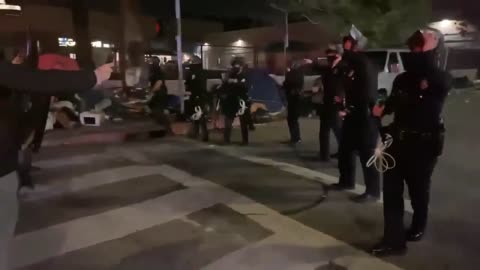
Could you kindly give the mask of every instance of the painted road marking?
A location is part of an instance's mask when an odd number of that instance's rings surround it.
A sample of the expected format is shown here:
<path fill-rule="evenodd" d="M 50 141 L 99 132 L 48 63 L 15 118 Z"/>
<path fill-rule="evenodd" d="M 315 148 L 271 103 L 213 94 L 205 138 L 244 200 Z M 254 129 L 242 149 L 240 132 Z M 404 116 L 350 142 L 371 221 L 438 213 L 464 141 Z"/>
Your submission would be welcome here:
<path fill-rule="evenodd" d="M 114 240 L 176 219 L 180 219 L 189 214 L 219 203 L 223 203 L 234 210 L 249 217 L 262 226 L 274 232 L 273 236 L 230 254 L 205 267 L 204 270 L 227 269 L 310 269 L 335 261 L 349 261 L 366 263 L 372 267 L 358 269 L 368 269 L 401 270 L 398 267 L 371 256 L 325 234 L 317 231 L 302 224 L 246 197 L 207 180 L 196 177 L 186 172 L 167 165 L 161 166 L 145 166 L 141 168 L 178 182 L 188 187 L 188 189 L 174 192 L 149 201 L 117 209 L 93 216 L 85 217 L 33 232 L 20 235 L 16 237 L 13 244 L 14 266 L 18 268 L 41 262 L 45 260 L 57 257 L 76 250 L 90 247 L 110 240 Z M 129 170 L 138 170 L 133 165 Z"/>
<path fill-rule="evenodd" d="M 73 251 L 93 246 L 104 242 L 121 238 L 129 235 L 176 219 L 180 219 L 189 214 L 229 200 L 221 191 L 213 191 L 207 188 L 197 188 L 173 192 L 155 199 L 106 212 L 97 215 L 80 218 L 72 221 L 56 225 L 33 232 L 20 235 L 16 237 L 13 243 L 13 267 L 19 268 L 38 263 L 48 259 L 60 256 Z"/>
<path fill-rule="evenodd" d="M 158 175 L 161 171 L 160 167 L 144 166 L 125 166 L 127 167 L 112 168 L 90 173 L 64 181 L 54 181 L 55 184 L 46 186 L 37 192 L 34 190 L 22 196 L 22 201 L 35 201 L 63 195 L 69 193 L 79 192 L 85 190 L 129 180 L 154 175 Z"/>

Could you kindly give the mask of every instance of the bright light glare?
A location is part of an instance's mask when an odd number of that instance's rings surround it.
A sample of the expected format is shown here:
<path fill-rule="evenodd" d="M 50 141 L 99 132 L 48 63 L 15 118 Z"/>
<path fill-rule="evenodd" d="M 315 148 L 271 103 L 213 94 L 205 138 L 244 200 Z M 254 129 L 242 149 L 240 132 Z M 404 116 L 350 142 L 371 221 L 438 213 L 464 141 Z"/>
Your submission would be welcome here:
<path fill-rule="evenodd" d="M 206 42 L 207 43 L 202 44 L 205 46 L 209 46 L 210 44 Z"/>
<path fill-rule="evenodd" d="M 234 43 L 236 47 L 237 46 L 241 46 L 239 47 L 245 46 L 245 41 L 241 40 L 243 39 L 239 39 Z"/>
<path fill-rule="evenodd" d="M 454 21 L 447 19 L 445 19 L 440 22 L 440 27 L 443 28 L 447 28 L 451 26 L 453 22 Z"/>
<path fill-rule="evenodd" d="M 97 48 L 102 48 L 102 42 L 100 41 L 94 41 L 90 44 L 92 44 L 92 47 Z"/>
<path fill-rule="evenodd" d="M 6 10 L 17 11 L 21 11 L 21 6 L 15 5 L 9 5 L 5 3 L 5 0 L 0 0 L 0 10 Z"/>

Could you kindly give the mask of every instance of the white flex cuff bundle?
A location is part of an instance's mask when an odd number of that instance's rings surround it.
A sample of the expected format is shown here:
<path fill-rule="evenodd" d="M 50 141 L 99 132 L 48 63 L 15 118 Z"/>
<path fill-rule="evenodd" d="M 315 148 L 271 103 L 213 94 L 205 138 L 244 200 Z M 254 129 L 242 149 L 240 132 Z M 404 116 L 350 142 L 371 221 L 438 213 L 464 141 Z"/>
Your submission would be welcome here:
<path fill-rule="evenodd" d="M 386 154 L 386 149 L 390 147 L 391 146 L 393 142 L 393 137 L 387 133 L 385 142 L 379 142 L 379 144 L 375 151 L 374 155 L 369 159 L 366 165 L 369 167 L 374 166 L 379 173 L 383 173 L 396 167 L 396 161 L 393 156 L 387 153 Z"/>

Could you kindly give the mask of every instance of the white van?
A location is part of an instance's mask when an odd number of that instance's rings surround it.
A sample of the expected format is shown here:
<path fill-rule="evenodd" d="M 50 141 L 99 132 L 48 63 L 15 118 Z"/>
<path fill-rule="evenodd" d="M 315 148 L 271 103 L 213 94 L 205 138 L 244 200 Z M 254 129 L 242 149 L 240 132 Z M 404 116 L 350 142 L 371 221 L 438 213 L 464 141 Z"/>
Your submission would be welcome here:
<path fill-rule="evenodd" d="M 379 72 L 378 77 L 378 88 L 380 89 L 385 88 L 390 95 L 392 87 L 393 81 L 397 76 L 405 71 L 404 64 L 403 60 L 405 56 L 409 51 L 406 49 L 374 49 L 372 50 L 367 50 L 365 53 L 372 62 L 376 67 Z"/>

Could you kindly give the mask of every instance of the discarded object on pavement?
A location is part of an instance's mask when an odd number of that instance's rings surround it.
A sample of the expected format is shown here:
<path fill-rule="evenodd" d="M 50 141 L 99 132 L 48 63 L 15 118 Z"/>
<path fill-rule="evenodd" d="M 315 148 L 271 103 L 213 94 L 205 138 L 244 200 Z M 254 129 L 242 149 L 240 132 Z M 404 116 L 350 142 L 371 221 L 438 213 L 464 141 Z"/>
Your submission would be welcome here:
<path fill-rule="evenodd" d="M 102 123 L 105 118 L 104 114 L 102 113 L 88 112 L 84 112 L 80 114 L 80 121 L 82 125 L 87 126 L 101 126 Z"/>

